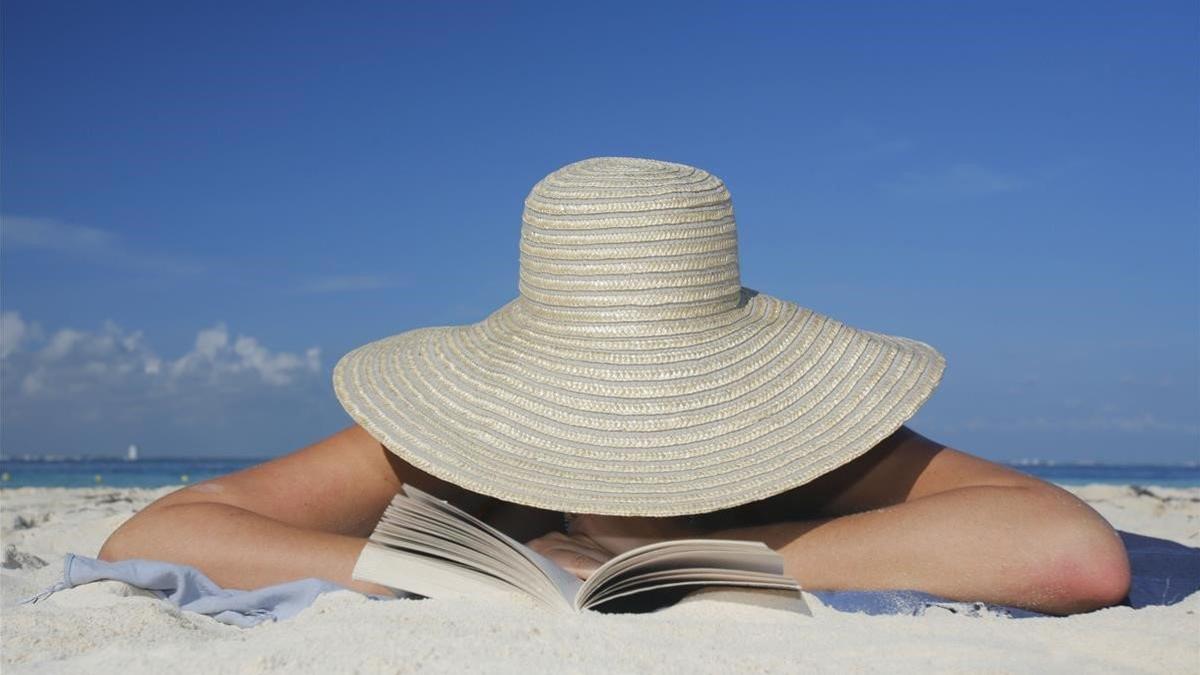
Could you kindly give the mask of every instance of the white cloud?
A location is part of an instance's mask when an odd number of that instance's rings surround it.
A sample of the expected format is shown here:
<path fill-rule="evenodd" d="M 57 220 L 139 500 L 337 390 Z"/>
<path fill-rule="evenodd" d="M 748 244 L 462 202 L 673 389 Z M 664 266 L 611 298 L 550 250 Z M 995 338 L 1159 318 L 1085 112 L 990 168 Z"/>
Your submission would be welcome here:
<path fill-rule="evenodd" d="M 2 234 L 5 245 L 24 248 L 56 250 L 62 252 L 91 252 L 113 250 L 118 246 L 115 236 L 106 231 L 89 227 L 65 224 L 51 219 L 4 215 L 2 219 Z"/>
<path fill-rule="evenodd" d="M 1026 182 L 1016 177 L 975 163 L 959 163 L 940 170 L 928 172 L 908 172 L 883 186 L 886 191 L 898 196 L 926 198 L 951 198 L 977 196 L 1009 192 L 1023 188 Z"/>
<path fill-rule="evenodd" d="M 5 378 L 20 382 L 19 392 L 25 396 L 59 398 L 90 392 L 99 394 L 119 388 L 139 388 L 149 396 L 178 391 L 182 388 L 256 386 L 282 387 L 320 372 L 320 350 L 313 346 L 301 354 L 270 350 L 253 337 L 242 335 L 232 337 L 224 323 L 199 331 L 191 350 L 174 359 L 163 358 L 150 348 L 141 331 L 127 331 L 112 321 L 105 322 L 99 330 L 91 331 L 62 328 L 45 339 L 26 340 L 27 324 L 17 312 L 5 312 L 0 322 L 6 368 Z"/>
<path fill-rule="evenodd" d="M 279 386 L 290 384 L 297 375 L 320 372 L 319 349 L 315 347 L 308 348 L 303 355 L 284 352 L 272 352 L 251 336 L 239 336 L 233 341 L 224 323 L 213 327 L 202 330 L 198 333 L 192 350 L 166 366 L 168 375 L 176 378 L 194 375 L 211 378 L 235 376 L 245 373 L 252 373 L 258 376 L 263 383 Z"/>
<path fill-rule="evenodd" d="M 0 359 L 6 358 L 12 353 L 20 349 L 23 343 L 27 340 L 39 338 L 41 332 L 40 328 L 36 323 L 30 324 L 25 322 L 17 312 L 5 311 L 0 314 Z"/>
<path fill-rule="evenodd" d="M 99 330 L 92 332 L 63 328 L 43 339 L 29 340 L 28 349 L 22 346 L 7 355 L 5 378 L 20 381 L 20 394 L 30 397 L 62 398 L 86 392 L 103 392 L 117 385 L 129 384 L 132 376 L 145 371 L 146 363 L 157 358 L 145 344 L 141 332 L 127 332 L 111 321 L 106 321 Z M 154 382 L 142 382 L 149 392 Z"/>
<path fill-rule="evenodd" d="M 61 360 L 69 354 L 84 336 L 81 332 L 70 329 L 63 329 L 54 334 L 51 338 L 48 345 L 38 352 L 39 358 L 46 361 L 54 361 Z M 96 351 L 95 346 L 90 351 Z M 104 342 L 104 337 L 99 339 Z"/>
<path fill-rule="evenodd" d="M 345 424 L 345 414 L 337 404 L 321 360 L 321 350 L 315 346 L 296 351 L 273 349 L 256 337 L 236 333 L 221 323 L 197 331 L 191 345 L 180 353 L 164 354 L 154 349 L 141 331 L 127 329 L 109 320 L 94 328 L 62 328 L 44 333 L 17 312 L 6 312 L 0 319 L 5 354 L 0 379 L 3 390 L 3 453 L 15 456 L 26 454 L 114 453 L 137 441 L 150 455 L 243 453 L 264 456 L 307 444 Z"/>
<path fill-rule="evenodd" d="M 53 219 L 21 216 L 7 214 L 0 217 L 0 239 L 6 248 L 48 251 L 106 266 L 174 273 L 195 273 L 200 267 L 194 263 L 156 252 L 133 249 L 114 233 L 97 228 L 61 222 Z"/>

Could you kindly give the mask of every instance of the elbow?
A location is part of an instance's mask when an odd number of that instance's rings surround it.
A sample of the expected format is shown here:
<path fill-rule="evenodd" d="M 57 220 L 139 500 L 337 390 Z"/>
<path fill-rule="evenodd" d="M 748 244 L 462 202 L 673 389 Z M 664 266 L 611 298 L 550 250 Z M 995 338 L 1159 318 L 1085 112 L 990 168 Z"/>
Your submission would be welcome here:
<path fill-rule="evenodd" d="M 97 559 L 108 562 L 115 562 L 123 558 L 112 537 L 105 541 L 97 555 Z"/>
<path fill-rule="evenodd" d="M 127 528 L 131 521 L 127 521 L 108 537 L 101 547 L 97 555 L 97 559 L 108 562 L 115 562 L 133 557 L 129 554 L 128 547 L 128 542 L 129 538 Z"/>
<path fill-rule="evenodd" d="M 1128 595 L 1131 582 L 1131 573 L 1128 555 L 1119 536 L 1107 521 L 1083 502 L 1064 492 L 1053 498 L 1058 508 L 1045 511 L 1041 541 L 1034 545 L 1043 549 L 1029 573 L 1032 594 L 1037 601 L 1032 608 L 1046 613 L 1063 615 L 1088 612 L 1121 603 Z"/>
<path fill-rule="evenodd" d="M 116 562 L 136 558 L 147 557 L 147 553 L 151 554 L 164 543 L 163 529 L 160 519 L 164 512 L 170 511 L 174 506 L 152 504 L 122 523 L 106 540 L 101 547 L 96 557 L 107 562 Z"/>
<path fill-rule="evenodd" d="M 1045 570 L 1039 583 L 1041 594 L 1048 602 L 1044 612 L 1066 615 L 1093 611 L 1121 603 L 1128 596 L 1131 580 L 1129 562 L 1119 538 L 1115 543 L 1099 542 L 1075 552 L 1062 554 Z"/>

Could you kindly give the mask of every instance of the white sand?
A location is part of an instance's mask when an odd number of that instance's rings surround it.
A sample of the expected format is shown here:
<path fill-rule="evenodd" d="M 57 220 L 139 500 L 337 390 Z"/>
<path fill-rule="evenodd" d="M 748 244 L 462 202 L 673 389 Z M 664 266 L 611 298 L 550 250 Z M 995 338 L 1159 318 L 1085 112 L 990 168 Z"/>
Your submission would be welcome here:
<path fill-rule="evenodd" d="M 122 583 L 103 582 L 61 592 L 36 605 L 14 606 L 14 602 L 57 581 L 65 552 L 95 555 L 103 541 L 127 516 L 169 490 L 24 488 L 2 492 L 2 539 L 6 557 L 0 574 L 2 663 L 5 675 L 30 672 L 145 673 L 370 672 L 792 672 L 899 671 L 1200 673 L 1200 593 L 1174 606 L 1140 609 L 1112 608 L 1074 617 L 1012 620 L 989 616 L 971 617 L 935 609 L 921 617 L 853 615 L 830 611 L 809 595 L 810 615 L 769 607 L 753 607 L 721 600 L 721 593 L 696 596 L 676 606 L 650 615 L 555 615 L 529 603 L 499 605 L 443 601 L 372 602 L 352 592 L 329 593 L 295 619 L 241 630 L 136 594 Z M 1135 495 L 1130 488 L 1097 485 L 1073 489 L 1119 528 L 1200 546 L 1200 489 L 1152 488 L 1161 498 Z"/>

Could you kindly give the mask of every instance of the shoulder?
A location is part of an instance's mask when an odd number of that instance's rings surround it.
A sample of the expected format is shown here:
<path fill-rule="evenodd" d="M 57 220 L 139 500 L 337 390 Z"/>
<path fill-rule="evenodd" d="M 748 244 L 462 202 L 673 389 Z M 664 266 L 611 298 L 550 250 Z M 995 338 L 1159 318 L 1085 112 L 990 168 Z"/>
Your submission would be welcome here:
<path fill-rule="evenodd" d="M 439 479 L 413 466 L 389 450 L 358 425 L 352 425 L 315 443 L 255 466 L 180 490 L 154 503 L 156 507 L 196 501 L 222 501 L 298 526 L 335 531 L 361 529 L 378 518 L 379 514 L 404 483 L 410 484 L 475 513 L 480 513 L 490 499 Z"/>
<path fill-rule="evenodd" d="M 353 460 L 362 464 L 364 470 L 379 475 L 388 483 L 392 492 L 398 492 L 404 484 L 409 484 L 440 499 L 444 499 L 472 513 L 478 515 L 496 501 L 492 498 L 469 490 L 439 478 L 416 467 L 382 444 L 359 425 L 352 425 L 335 436 L 344 436 L 344 446 L 340 449 L 353 456 Z M 343 462 L 351 459 L 343 457 Z M 329 451 L 338 451 L 331 447 Z"/>
<path fill-rule="evenodd" d="M 904 425 L 864 454 L 842 466 L 803 485 L 754 503 L 751 510 L 756 518 L 767 521 L 837 516 L 880 508 L 952 489 L 974 485 L 1036 485 L 1042 482 L 1013 469 L 964 452 L 929 438 Z"/>

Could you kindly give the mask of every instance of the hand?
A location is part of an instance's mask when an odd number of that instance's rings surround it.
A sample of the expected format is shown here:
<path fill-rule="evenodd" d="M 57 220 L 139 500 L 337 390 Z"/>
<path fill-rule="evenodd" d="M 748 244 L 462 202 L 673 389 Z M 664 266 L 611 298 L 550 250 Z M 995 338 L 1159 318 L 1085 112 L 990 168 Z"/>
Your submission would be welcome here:
<path fill-rule="evenodd" d="M 685 518 L 669 517 L 624 517 L 589 514 L 579 514 L 572 517 L 569 530 L 572 536 L 582 535 L 592 543 L 615 555 L 655 542 L 677 539 L 698 538 L 703 536 L 701 530 L 688 524 Z"/>
<path fill-rule="evenodd" d="M 581 534 L 568 535 L 557 531 L 552 531 L 525 544 L 531 548 L 581 579 L 586 579 L 605 562 L 613 557 L 613 553 L 603 548 L 589 537 Z"/>

